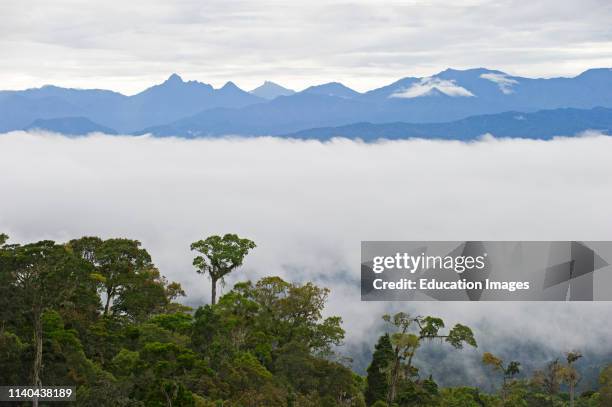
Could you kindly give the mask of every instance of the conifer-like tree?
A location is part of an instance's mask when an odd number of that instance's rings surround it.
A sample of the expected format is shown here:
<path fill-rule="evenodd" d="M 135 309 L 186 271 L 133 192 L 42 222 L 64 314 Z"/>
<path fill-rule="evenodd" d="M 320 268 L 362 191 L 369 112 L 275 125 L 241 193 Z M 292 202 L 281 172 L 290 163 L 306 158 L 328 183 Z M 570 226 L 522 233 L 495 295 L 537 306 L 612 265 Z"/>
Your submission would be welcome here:
<path fill-rule="evenodd" d="M 365 393 L 365 401 L 369 407 L 378 401 L 386 400 L 388 390 L 388 367 L 392 362 L 394 357 L 393 353 L 393 349 L 389 335 L 385 334 L 379 338 L 378 342 L 375 346 L 375 350 L 372 357 L 372 361 L 370 365 L 367 369 L 367 387 Z"/>

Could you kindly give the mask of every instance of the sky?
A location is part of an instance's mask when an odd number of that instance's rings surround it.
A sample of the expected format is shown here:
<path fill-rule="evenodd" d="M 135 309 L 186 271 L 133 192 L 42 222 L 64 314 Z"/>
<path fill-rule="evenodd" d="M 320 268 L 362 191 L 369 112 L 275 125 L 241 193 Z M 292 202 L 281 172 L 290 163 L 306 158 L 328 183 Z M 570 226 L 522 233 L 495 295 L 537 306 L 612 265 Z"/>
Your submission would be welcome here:
<path fill-rule="evenodd" d="M 8 0 L 0 2 L 0 89 L 20 89 L 51 84 L 68 87 L 113 89 L 128 94 L 133 94 L 162 81 L 175 71 L 188 80 L 198 80 L 218 87 L 231 80 L 248 91 L 268 79 L 298 90 L 314 84 L 338 81 L 361 91 L 381 86 L 405 76 L 428 76 L 450 67 L 459 69 L 482 67 L 501 70 L 514 75 L 533 77 L 573 76 L 589 68 L 612 66 L 612 3 L 607 0 L 560 1 L 482 0 L 343 1 L 179 0 L 82 1 L 78 0 Z"/>
<path fill-rule="evenodd" d="M 17 132 L 0 135 L 0 232 L 7 233 L 15 243 L 48 239 L 63 241 L 86 235 L 139 239 L 163 274 L 182 284 L 187 293 L 186 303 L 196 307 L 210 300 L 210 281 L 194 271 L 189 244 L 212 234 L 236 233 L 256 241 L 257 247 L 248 256 L 243 267 L 232 274 L 221 292 L 226 292 L 238 281 L 276 275 L 293 282 L 311 281 L 332 289 L 325 314 L 342 316 L 347 334 L 345 351 L 353 355 L 365 346 L 369 350 L 382 330 L 381 314 L 401 310 L 416 314 L 441 316 L 449 326 L 459 322 L 474 327 L 479 349 L 470 351 L 477 366 L 482 352 L 504 350 L 515 358 L 520 346 L 540 344 L 549 352 L 529 357 L 525 364 L 539 358 L 560 357 L 570 349 L 610 352 L 612 310 L 609 303 L 556 303 L 360 302 L 360 241 L 365 240 L 612 240 L 612 184 L 611 137 L 593 135 L 552 141 L 487 139 L 470 143 L 428 140 L 411 140 L 370 143 L 338 139 L 328 142 L 265 138 L 182 139 L 100 135 L 74 139 L 42 133 Z"/>

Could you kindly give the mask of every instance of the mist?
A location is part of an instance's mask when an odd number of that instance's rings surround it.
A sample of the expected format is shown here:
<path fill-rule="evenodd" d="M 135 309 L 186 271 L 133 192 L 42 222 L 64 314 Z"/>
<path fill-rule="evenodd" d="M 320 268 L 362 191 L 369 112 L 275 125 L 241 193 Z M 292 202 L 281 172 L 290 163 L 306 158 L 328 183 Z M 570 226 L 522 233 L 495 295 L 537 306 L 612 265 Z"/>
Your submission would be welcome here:
<path fill-rule="evenodd" d="M 361 303 L 359 283 L 360 241 L 373 240 L 612 240 L 612 159 L 612 137 L 594 134 L 543 141 L 486 137 L 476 142 L 413 140 L 367 143 L 337 138 L 327 142 L 282 139 L 270 137 L 250 138 L 186 139 L 99 135 L 72 138 L 46 133 L 14 132 L 0 135 L 0 231 L 9 234 L 13 243 L 49 239 L 62 241 L 81 236 L 126 237 L 140 240 L 164 275 L 182 284 L 188 296 L 182 301 L 194 307 L 209 301 L 210 281 L 194 272 L 189 243 L 213 234 L 234 233 L 254 240 L 258 247 L 249 255 L 243 267 L 231 275 L 222 291 L 227 292 L 235 282 L 274 274 L 293 282 L 312 281 L 331 290 L 326 314 L 342 316 L 347 336 L 341 352 L 358 357 L 372 347 L 383 328 L 381 314 L 401 310 L 415 314 L 440 316 L 449 326 L 459 322 L 473 327 L 480 348 L 465 353 L 506 352 L 525 346 L 548 350 L 535 358 L 542 361 L 570 349 L 583 349 L 603 356 L 612 351 L 608 338 L 612 337 L 611 303 Z"/>

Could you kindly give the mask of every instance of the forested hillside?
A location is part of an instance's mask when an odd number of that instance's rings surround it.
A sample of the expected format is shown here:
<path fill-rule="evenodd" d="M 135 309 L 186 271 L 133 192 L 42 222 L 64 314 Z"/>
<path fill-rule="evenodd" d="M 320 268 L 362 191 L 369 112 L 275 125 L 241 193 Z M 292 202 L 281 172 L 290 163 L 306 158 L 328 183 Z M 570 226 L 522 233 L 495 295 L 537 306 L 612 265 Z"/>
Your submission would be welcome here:
<path fill-rule="evenodd" d="M 207 406 L 211 407 L 306 406 L 457 406 L 612 406 L 612 365 L 602 368 L 599 387 L 580 394 L 574 390 L 581 377 L 574 363 L 583 356 L 574 350 L 549 363 L 531 377 L 522 376 L 520 361 L 504 360 L 482 349 L 482 361 L 490 370 L 492 380 L 501 383 L 496 394 L 487 394 L 475 387 L 443 388 L 437 385 L 435 377 L 421 377 L 414 358 L 423 342 L 433 342 L 442 349 L 461 351 L 465 347 L 478 347 L 478 339 L 469 327 L 459 324 L 447 328 L 440 318 L 402 313 L 381 316 L 388 327 L 373 346 L 372 361 L 364 377 L 353 372 L 346 357 L 336 352 L 344 337 L 341 316 L 323 317 L 328 290 L 310 283 L 298 284 L 273 277 L 239 283 L 217 300 L 215 287 L 228 274 L 240 266 L 255 243 L 232 234 L 212 237 L 192 243 L 194 270 L 212 279 L 212 303 L 194 310 L 179 303 L 184 293 L 179 283 L 168 281 L 153 264 L 150 254 L 135 240 L 85 237 L 62 243 L 49 241 L 17 245 L 0 234 L 0 385 L 76 386 L 77 402 L 39 404 L 44 405 L 113 406 Z"/>

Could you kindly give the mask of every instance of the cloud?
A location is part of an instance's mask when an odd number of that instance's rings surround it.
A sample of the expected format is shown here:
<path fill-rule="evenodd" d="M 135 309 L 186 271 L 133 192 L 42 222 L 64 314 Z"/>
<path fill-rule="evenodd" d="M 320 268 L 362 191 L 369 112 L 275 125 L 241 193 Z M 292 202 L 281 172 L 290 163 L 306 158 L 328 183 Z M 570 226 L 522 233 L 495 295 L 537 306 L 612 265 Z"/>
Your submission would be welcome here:
<path fill-rule="evenodd" d="M 502 73 L 486 73 L 480 75 L 481 78 L 489 80 L 497 84 L 500 90 L 505 94 L 510 94 L 514 92 L 513 86 L 519 83 L 515 80 Z"/>
<path fill-rule="evenodd" d="M 611 137 L 592 135 L 548 141 L 486 139 L 475 143 L 417 140 L 369 143 L 337 139 L 328 142 L 288 140 L 268 137 L 247 139 L 235 138 L 184 140 L 180 139 L 97 135 L 73 139 L 45 133 L 16 132 L 0 135 L 0 229 L 18 242 L 49 238 L 62 241 L 81 235 L 119 236 L 140 239 L 164 274 L 184 284 L 190 305 L 208 302 L 210 283 L 193 270 L 189 243 L 212 234 L 231 232 L 253 239 L 258 245 L 242 268 L 230 277 L 225 292 L 237 281 L 275 274 L 292 281 L 312 280 L 332 290 L 327 313 L 342 315 L 347 333 L 346 352 L 371 347 L 380 331 L 381 313 L 402 310 L 423 315 L 439 315 L 450 325 L 459 322 L 474 326 L 481 352 L 528 344 L 542 344 L 552 353 L 574 348 L 608 351 L 605 346 L 612 335 L 611 308 L 607 303 L 361 303 L 359 288 L 360 240 L 612 240 L 610 203 L 612 199 Z"/>
<path fill-rule="evenodd" d="M 427 77 L 429 78 L 424 78 L 413 84 L 408 88 L 399 90 L 390 95 L 389 97 L 396 98 L 412 98 L 431 95 L 434 89 L 447 95 L 453 97 L 474 97 L 475 95 L 468 90 L 456 84 L 454 80 L 446 80 L 434 77 Z"/>
<path fill-rule="evenodd" d="M 539 1 L 528 4 L 518 0 L 460 0 L 454 2 L 413 0 L 381 3 L 374 0 L 294 1 L 290 2 L 233 0 L 180 0 L 176 1 L 146 0 L 90 2 L 83 8 L 74 0 L 21 0 L 0 2 L 0 82 L 3 88 L 17 89 L 50 83 L 74 87 L 97 87 L 134 93 L 163 80 L 172 72 L 218 86 L 231 79 L 245 89 L 251 89 L 265 80 L 273 80 L 294 89 L 301 89 L 312 84 L 339 81 L 360 91 L 387 84 L 395 79 L 407 76 L 426 76 L 449 67 L 461 69 L 483 66 L 525 76 L 575 75 L 588 68 L 612 66 L 612 34 L 609 29 L 612 11 L 607 0 L 586 0 L 579 2 Z"/>

